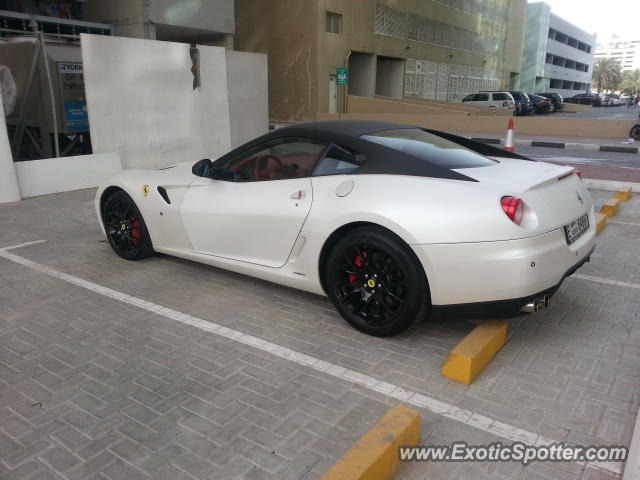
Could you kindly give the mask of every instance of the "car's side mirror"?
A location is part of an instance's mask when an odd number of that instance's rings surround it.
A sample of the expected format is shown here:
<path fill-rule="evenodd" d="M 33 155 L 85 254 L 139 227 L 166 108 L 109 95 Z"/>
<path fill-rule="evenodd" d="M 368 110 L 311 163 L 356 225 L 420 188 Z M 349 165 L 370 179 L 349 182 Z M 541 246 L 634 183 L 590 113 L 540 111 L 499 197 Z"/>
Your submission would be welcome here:
<path fill-rule="evenodd" d="M 197 176 L 204 177 L 208 177 L 210 172 L 213 168 L 213 164 L 210 159 L 202 159 L 194 164 L 192 168 L 192 173 Z"/>
<path fill-rule="evenodd" d="M 214 179 L 222 179 L 224 176 L 224 170 L 216 167 L 214 163 L 209 159 L 203 159 L 195 163 L 192 169 L 192 173 L 197 176 Z"/>

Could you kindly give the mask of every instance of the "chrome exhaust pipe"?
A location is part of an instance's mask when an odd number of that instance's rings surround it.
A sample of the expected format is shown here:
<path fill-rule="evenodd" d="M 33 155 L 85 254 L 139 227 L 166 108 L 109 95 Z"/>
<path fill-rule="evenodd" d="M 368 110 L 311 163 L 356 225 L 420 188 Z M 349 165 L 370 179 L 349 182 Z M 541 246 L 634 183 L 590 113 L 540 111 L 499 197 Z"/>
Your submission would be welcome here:
<path fill-rule="evenodd" d="M 550 299 L 549 295 L 543 295 L 545 296 L 535 298 L 533 301 L 526 304 L 521 308 L 521 312 L 526 313 L 534 313 L 539 311 L 540 309 L 549 307 Z"/>

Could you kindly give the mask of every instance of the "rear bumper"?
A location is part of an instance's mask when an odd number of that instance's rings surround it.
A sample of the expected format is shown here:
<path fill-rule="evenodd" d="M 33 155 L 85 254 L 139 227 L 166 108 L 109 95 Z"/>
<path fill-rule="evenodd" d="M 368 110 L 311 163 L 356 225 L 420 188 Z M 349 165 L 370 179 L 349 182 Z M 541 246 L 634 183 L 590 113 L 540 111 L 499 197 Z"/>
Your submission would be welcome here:
<path fill-rule="evenodd" d="M 414 250 L 423 265 L 429 282 L 432 305 L 435 311 L 457 308 L 464 309 L 483 304 L 511 302 L 519 305 L 518 310 L 527 302 L 523 301 L 544 294 L 554 293 L 565 277 L 571 274 L 588 259 L 595 246 L 595 218 L 591 211 L 589 230 L 571 245 L 567 244 L 563 229 L 559 229 L 537 236 L 516 240 L 453 244 L 413 245 Z"/>
<path fill-rule="evenodd" d="M 595 246 L 594 246 L 587 256 L 580 261 L 566 272 L 558 284 L 544 290 L 528 296 L 512 299 L 462 304 L 446 305 L 433 305 L 432 310 L 433 316 L 439 318 L 509 318 L 520 314 L 522 307 L 536 299 L 545 296 L 552 297 L 565 279 L 577 271 L 584 263 L 589 262 Z"/>

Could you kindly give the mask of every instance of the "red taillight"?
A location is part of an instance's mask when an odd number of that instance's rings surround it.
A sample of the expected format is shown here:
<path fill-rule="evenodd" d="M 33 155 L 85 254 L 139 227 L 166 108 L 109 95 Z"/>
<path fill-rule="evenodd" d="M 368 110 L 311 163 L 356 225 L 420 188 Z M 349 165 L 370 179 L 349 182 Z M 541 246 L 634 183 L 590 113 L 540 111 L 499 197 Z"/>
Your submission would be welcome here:
<path fill-rule="evenodd" d="M 504 101 L 506 102 L 503 102 L 502 106 L 504 107 L 508 106 L 508 102 Z"/>
<path fill-rule="evenodd" d="M 505 196 L 501 198 L 501 205 L 505 213 L 515 224 L 520 225 L 523 215 L 523 204 L 522 200 L 516 197 Z"/>
<path fill-rule="evenodd" d="M 580 170 L 576 170 L 574 171 L 577 176 L 582 179 L 582 172 Z"/>

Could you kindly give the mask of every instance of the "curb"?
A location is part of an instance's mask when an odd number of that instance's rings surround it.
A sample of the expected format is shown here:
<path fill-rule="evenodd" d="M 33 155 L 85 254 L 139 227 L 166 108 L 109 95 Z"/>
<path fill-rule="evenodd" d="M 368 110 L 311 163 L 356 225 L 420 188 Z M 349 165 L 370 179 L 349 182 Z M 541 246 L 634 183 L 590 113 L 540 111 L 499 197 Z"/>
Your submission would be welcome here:
<path fill-rule="evenodd" d="M 628 457 L 625 463 L 622 480 L 637 480 L 640 476 L 640 412 L 637 413 L 636 419 L 631 441 L 628 452 Z"/>
<path fill-rule="evenodd" d="M 601 208 L 599 213 L 596 216 L 596 234 L 600 234 L 606 226 L 607 222 L 607 218 L 617 215 L 622 202 L 626 202 L 631 199 L 632 191 L 632 187 L 627 185 L 619 185 L 615 195 L 604 203 Z M 640 465 L 640 460 L 638 460 L 638 465 Z"/>
<path fill-rule="evenodd" d="M 440 372 L 443 377 L 465 384 L 470 384 L 474 379 L 489 363 L 506 341 L 507 323 L 500 320 L 487 320 L 480 324 L 452 349 Z"/>
<path fill-rule="evenodd" d="M 402 406 L 395 406 L 388 411 L 377 424 L 367 432 L 322 476 L 320 480 L 387 480 L 391 478 L 399 466 L 398 448 L 402 446 L 416 446 L 420 436 L 420 416 L 418 412 Z"/>
<path fill-rule="evenodd" d="M 640 147 L 628 147 L 591 144 L 556 142 L 525 140 L 515 140 L 515 145 L 518 146 L 553 148 L 568 150 L 589 151 L 596 151 L 620 153 L 625 153 L 640 154 Z M 504 139 L 498 138 L 470 137 L 470 139 L 481 143 L 496 145 L 504 144 Z"/>
<path fill-rule="evenodd" d="M 609 191 L 619 192 L 618 191 L 623 188 L 630 188 L 632 192 L 640 193 L 640 183 L 634 182 L 626 182 L 609 180 L 589 179 L 584 179 L 583 181 L 589 189 Z"/>

